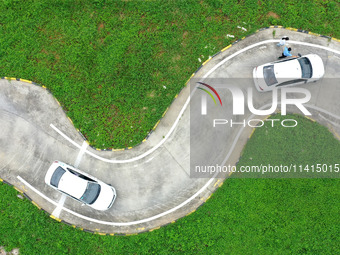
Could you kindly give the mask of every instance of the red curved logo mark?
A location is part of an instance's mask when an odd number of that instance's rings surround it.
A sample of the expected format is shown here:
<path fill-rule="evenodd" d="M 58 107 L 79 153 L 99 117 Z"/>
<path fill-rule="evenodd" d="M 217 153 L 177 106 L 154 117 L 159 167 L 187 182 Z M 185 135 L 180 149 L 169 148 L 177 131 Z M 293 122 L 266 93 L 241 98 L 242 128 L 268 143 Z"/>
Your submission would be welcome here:
<path fill-rule="evenodd" d="M 198 83 L 204 86 L 205 86 L 211 90 L 217 97 L 218 98 L 221 105 L 222 107 L 222 102 L 220 97 L 216 90 L 211 86 L 205 83 L 201 82 L 196 82 Z M 198 89 L 200 89 L 204 91 L 210 95 L 215 103 L 216 104 L 215 98 L 213 96 L 208 90 L 198 87 Z"/>

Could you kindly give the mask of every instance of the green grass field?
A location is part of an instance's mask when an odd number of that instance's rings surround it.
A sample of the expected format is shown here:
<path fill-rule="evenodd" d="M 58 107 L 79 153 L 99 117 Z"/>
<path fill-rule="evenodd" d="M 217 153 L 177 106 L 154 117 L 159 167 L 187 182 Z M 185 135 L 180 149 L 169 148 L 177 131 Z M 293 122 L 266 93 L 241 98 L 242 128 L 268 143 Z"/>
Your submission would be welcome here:
<path fill-rule="evenodd" d="M 94 147 L 101 148 L 123 148 L 137 145 L 144 139 L 191 75 L 201 64 L 198 59 L 203 61 L 234 41 L 263 27 L 274 25 L 299 28 L 335 37 L 340 37 L 339 1 L 314 0 L 256 1 L 251 0 L 207 1 L 124 1 L 86 0 L 80 1 L 2 0 L 0 4 L 0 76 L 24 78 L 46 86 L 61 103 L 68 115 Z M 234 38 L 226 37 L 233 34 Z M 244 27 L 247 31 L 237 27 Z"/>
<path fill-rule="evenodd" d="M 198 59 L 203 61 L 234 41 L 263 27 L 277 25 L 302 29 L 334 37 L 340 38 L 340 1 L 308 0 L 298 1 L 288 0 L 254 1 L 250 0 L 218 1 L 116 1 L 94 0 L 34 1 L 2 0 L 0 4 L 0 76 L 24 78 L 46 86 L 61 103 L 65 111 L 94 147 L 101 148 L 121 148 L 136 145 L 141 142 L 158 120 L 191 75 L 201 64 Z M 207 203 L 192 214 L 156 231 L 128 237 L 93 235 L 54 221 L 26 200 L 18 199 L 16 190 L 0 183 L 0 246 L 5 246 L 7 250 L 18 247 L 22 254 L 217 254 L 225 253 L 244 254 L 340 254 L 339 190 L 339 179 L 238 179 L 232 178 L 225 181 Z M 264 164 L 276 162 L 289 163 L 334 163 L 339 157 L 340 145 L 325 128 L 304 119 L 299 119 L 299 127 L 288 133 L 281 128 L 257 130 L 245 149 L 239 165 L 255 164 L 250 158 Z M 270 159 L 261 155 L 259 151 L 270 153 Z M 227 34 L 236 36 L 231 39 Z M 244 27 L 247 32 L 237 27 Z"/>
<path fill-rule="evenodd" d="M 340 224 L 339 211 L 340 179 L 238 179 L 232 178 L 227 180 L 207 202 L 194 213 L 158 230 L 133 236 L 103 236 L 91 234 L 54 221 L 28 201 L 17 198 L 17 191 L 6 185 L 0 183 L 0 245 L 4 245 L 8 250 L 19 247 L 22 254 L 179 254 L 340 254 Z M 248 164 L 249 158 L 260 158 L 263 164 L 271 163 L 271 157 L 262 158 L 262 152 L 267 150 L 273 143 L 280 143 L 281 148 L 294 147 L 296 151 L 283 150 L 278 153 L 271 153 L 272 157 L 285 164 L 294 163 L 300 158 L 312 165 L 321 162 L 332 163 L 339 158 L 340 144 L 326 128 L 299 116 L 292 116 L 299 121 L 298 127 L 290 130 L 286 137 L 284 128 L 258 128 L 246 146 L 238 166 Z M 305 153 L 307 147 L 311 153 Z"/>

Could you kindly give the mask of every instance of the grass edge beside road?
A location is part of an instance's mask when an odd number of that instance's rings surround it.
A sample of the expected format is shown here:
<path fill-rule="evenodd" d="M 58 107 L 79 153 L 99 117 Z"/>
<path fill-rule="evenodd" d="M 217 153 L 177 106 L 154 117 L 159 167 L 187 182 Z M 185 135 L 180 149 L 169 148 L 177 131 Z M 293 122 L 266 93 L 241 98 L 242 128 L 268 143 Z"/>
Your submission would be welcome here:
<path fill-rule="evenodd" d="M 197 3 L 197 1 L 150 2 L 132 1 L 126 2 L 84 1 L 82 6 L 77 8 L 69 2 L 49 3 L 37 0 L 24 2 L 6 1 L 0 3 L 0 31 L 3 35 L 0 39 L 0 62 L 1 76 L 16 77 L 30 80 L 46 86 L 58 100 L 75 125 L 85 136 L 91 145 L 99 149 L 126 148 L 138 145 L 149 133 L 190 76 L 205 60 L 236 40 L 252 33 L 258 29 L 272 25 L 280 25 L 302 29 L 336 37 L 340 36 L 338 15 L 339 6 L 336 2 L 310 1 L 296 3 L 294 0 L 263 2 L 242 1 L 237 5 L 234 1 L 222 2 L 214 1 Z"/>
<path fill-rule="evenodd" d="M 338 198 L 340 194 L 339 179 L 245 179 L 231 178 L 226 181 L 203 206 L 194 213 L 158 230 L 133 236 L 103 236 L 90 234 L 53 220 L 27 200 L 23 201 L 17 198 L 18 193 L 13 188 L 0 184 L 0 243 L 9 250 L 19 247 L 21 254 L 87 254 L 135 253 L 145 254 L 156 253 L 167 254 L 185 252 L 189 254 L 200 253 L 219 253 L 227 251 L 238 254 L 260 253 L 264 254 L 275 253 L 311 253 L 334 254 L 339 253 L 339 220 L 337 216 L 340 208 Z M 340 149 L 340 143 L 324 126 L 295 115 L 286 116 L 298 120 L 300 127 L 286 132 L 282 127 L 257 129 L 249 141 L 239 162 L 239 166 L 247 164 L 252 157 L 250 164 L 254 164 L 253 159 L 260 160 L 264 163 L 270 163 L 263 154 L 274 141 L 281 141 L 277 144 L 283 148 L 295 146 L 294 153 L 283 151 L 272 156 L 277 161 L 280 157 L 284 164 L 297 160 L 311 164 L 322 160 L 329 163 L 339 159 L 335 156 Z M 289 137 L 285 136 L 287 132 L 291 133 Z"/>

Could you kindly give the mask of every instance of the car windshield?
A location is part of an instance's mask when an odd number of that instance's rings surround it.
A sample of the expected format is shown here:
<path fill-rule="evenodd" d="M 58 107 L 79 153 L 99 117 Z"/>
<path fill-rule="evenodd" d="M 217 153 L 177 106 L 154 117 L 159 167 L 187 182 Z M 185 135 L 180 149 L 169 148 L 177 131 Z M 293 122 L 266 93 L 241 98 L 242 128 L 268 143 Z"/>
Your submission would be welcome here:
<path fill-rule="evenodd" d="M 53 185 L 53 186 L 58 188 L 59 183 L 61 178 L 64 174 L 66 172 L 63 168 L 59 166 L 54 172 L 51 178 L 51 182 L 50 180 L 51 185 Z"/>
<path fill-rule="evenodd" d="M 270 66 L 265 66 L 263 69 L 263 71 L 264 79 L 267 85 L 270 86 L 271 86 L 277 83 L 277 80 L 275 76 L 274 69 L 274 65 L 268 65 Z"/>
<path fill-rule="evenodd" d="M 298 60 L 300 64 L 302 72 L 302 78 L 311 78 L 312 76 L 312 67 L 310 62 L 308 58 L 304 57 L 303 58 L 299 58 Z"/>
<path fill-rule="evenodd" d="M 101 186 L 100 185 L 96 183 L 88 182 L 86 190 L 81 198 L 81 200 L 88 204 L 92 204 L 95 202 L 99 195 L 101 188 Z"/>

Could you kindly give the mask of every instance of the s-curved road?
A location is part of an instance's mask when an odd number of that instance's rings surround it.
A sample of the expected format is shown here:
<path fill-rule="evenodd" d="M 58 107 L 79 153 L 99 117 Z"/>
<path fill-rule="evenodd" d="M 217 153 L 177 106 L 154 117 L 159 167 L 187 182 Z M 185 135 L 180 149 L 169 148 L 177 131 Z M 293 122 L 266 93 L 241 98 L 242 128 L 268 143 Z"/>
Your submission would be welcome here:
<path fill-rule="evenodd" d="M 53 96 L 45 89 L 25 82 L 2 79 L 0 83 L 0 177 L 25 192 L 34 202 L 56 218 L 89 230 L 105 233 L 134 233 L 149 230 L 173 221 L 191 212 L 204 202 L 219 185 L 227 175 L 195 176 L 190 166 L 192 162 L 218 162 L 222 165 L 235 165 L 253 128 L 237 125 L 231 128 L 219 127 L 212 129 L 211 120 L 215 118 L 221 118 L 218 111 L 213 112 L 213 102 L 208 101 L 208 109 L 209 113 L 205 119 L 199 114 L 201 110 L 202 91 L 196 89 L 197 81 L 203 81 L 217 89 L 223 103 L 222 110 L 226 120 L 240 121 L 240 116 L 233 115 L 231 94 L 225 89 L 231 84 L 238 87 L 246 96 L 248 87 L 254 88 L 252 80 L 252 70 L 255 66 L 276 60 L 282 51 L 276 45 L 282 35 L 288 35 L 295 54 L 299 52 L 303 55 L 315 53 L 321 57 L 325 65 L 325 76 L 320 82 L 299 86 L 309 90 L 312 96 L 306 106 L 314 119 L 327 126 L 335 135 L 340 133 L 340 74 L 340 43 L 323 37 L 276 28 L 276 35 L 274 39 L 272 27 L 257 33 L 241 41 L 217 55 L 202 67 L 191 79 L 189 83 L 181 92 L 148 140 L 135 148 L 123 151 L 98 151 L 90 148 L 68 119 Z M 104 212 L 96 211 L 61 194 L 44 184 L 44 177 L 49 166 L 56 159 L 78 167 L 82 170 L 114 186 L 117 191 L 117 199 L 112 208 Z M 253 99 L 255 108 L 270 108 L 272 93 L 260 93 L 253 89 Z M 258 119 L 246 107 L 243 119 Z M 300 112 L 293 107 L 289 111 Z"/>

